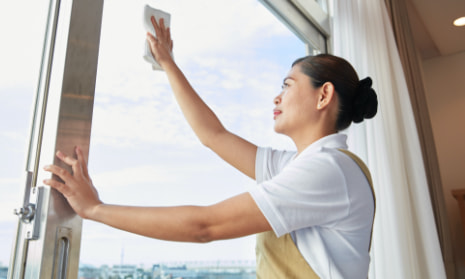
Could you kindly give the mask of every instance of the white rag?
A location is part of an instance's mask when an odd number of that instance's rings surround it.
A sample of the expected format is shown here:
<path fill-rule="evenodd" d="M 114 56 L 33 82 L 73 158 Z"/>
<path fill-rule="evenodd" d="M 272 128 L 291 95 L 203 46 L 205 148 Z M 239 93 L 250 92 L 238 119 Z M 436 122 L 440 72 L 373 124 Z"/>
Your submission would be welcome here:
<path fill-rule="evenodd" d="M 145 30 L 150 33 L 156 37 L 155 31 L 153 25 L 151 21 L 151 17 L 154 16 L 156 21 L 157 21 L 157 24 L 162 17 L 164 20 L 165 27 L 170 27 L 170 14 L 161 10 L 153 8 L 146 4 L 144 8 L 143 18 L 143 22 Z M 151 52 L 150 45 L 146 39 L 143 58 L 152 65 L 152 70 L 162 70 L 162 69 L 158 62 L 154 58 Z M 173 56 L 172 52 L 170 56 Z"/>

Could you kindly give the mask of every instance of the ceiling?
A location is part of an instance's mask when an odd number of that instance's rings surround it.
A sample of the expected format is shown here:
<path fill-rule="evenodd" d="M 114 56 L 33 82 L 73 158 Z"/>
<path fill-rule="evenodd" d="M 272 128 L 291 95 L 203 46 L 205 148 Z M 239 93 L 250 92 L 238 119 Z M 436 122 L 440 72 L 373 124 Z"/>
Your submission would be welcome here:
<path fill-rule="evenodd" d="M 456 18 L 465 16 L 465 0 L 408 0 L 407 3 L 409 18 L 415 42 L 423 60 L 429 59 L 440 56 L 445 56 L 465 51 L 465 26 L 457 27 L 452 24 Z"/>

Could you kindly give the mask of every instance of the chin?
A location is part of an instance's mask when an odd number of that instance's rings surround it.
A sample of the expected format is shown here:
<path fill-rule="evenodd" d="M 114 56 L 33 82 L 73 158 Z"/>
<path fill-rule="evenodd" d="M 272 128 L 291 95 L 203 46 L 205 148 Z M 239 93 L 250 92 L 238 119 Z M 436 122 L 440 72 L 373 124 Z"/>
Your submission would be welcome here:
<path fill-rule="evenodd" d="M 278 134 L 284 134 L 285 136 L 284 130 L 280 127 L 277 125 L 274 126 L 274 131 Z"/>

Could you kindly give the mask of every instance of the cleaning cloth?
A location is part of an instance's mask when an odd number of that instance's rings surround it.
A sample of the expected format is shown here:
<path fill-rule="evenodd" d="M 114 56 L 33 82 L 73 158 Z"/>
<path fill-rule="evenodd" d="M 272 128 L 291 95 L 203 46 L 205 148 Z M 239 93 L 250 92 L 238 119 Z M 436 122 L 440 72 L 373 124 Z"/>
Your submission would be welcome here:
<path fill-rule="evenodd" d="M 170 27 L 170 18 L 171 18 L 170 14 L 161 10 L 153 8 L 148 5 L 145 5 L 143 15 L 143 24 L 146 31 L 149 32 L 156 37 L 155 31 L 153 25 L 151 21 L 151 17 L 154 16 L 157 24 L 162 17 L 164 20 L 165 27 Z M 145 40 L 145 45 L 143 58 L 152 65 L 152 70 L 162 70 L 161 66 L 158 63 L 154 58 L 151 52 L 150 46 L 147 40 Z M 170 56 L 173 56 L 172 52 Z"/>

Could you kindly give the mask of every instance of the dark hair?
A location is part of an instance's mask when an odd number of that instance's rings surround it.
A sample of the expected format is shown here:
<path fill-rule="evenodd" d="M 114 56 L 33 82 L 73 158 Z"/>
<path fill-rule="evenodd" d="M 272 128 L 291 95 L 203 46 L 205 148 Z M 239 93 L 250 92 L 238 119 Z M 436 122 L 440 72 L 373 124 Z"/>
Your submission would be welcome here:
<path fill-rule="evenodd" d="M 339 102 L 339 112 L 335 127 L 338 131 L 346 129 L 352 122 L 357 123 L 375 116 L 377 112 L 378 102 L 376 93 L 372 88 L 372 81 L 370 76 L 360 81 L 356 72 L 349 62 L 339 57 L 328 54 L 320 54 L 315 56 L 308 56 L 297 59 L 291 66 L 299 65 L 301 72 L 310 77 L 312 84 L 315 88 L 319 88 L 326 82 L 331 82 L 334 86 L 336 93 L 337 91 Z"/>

